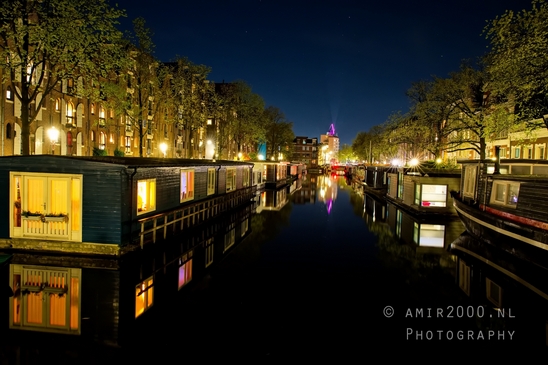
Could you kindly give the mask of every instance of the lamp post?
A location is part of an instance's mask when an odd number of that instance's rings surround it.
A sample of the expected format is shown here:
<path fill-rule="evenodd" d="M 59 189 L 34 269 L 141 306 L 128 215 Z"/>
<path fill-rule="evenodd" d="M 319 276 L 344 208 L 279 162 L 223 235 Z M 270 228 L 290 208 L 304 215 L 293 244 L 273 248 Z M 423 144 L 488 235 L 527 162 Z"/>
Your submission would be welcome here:
<path fill-rule="evenodd" d="M 59 135 L 59 130 L 52 126 L 48 131 L 47 133 L 50 140 L 51 148 L 51 154 L 54 155 L 55 150 L 55 146 L 58 141 Z"/>
<path fill-rule="evenodd" d="M 164 159 L 166 156 L 167 148 L 167 144 L 165 143 L 161 143 L 159 146 L 160 149 L 163 154 Z"/>

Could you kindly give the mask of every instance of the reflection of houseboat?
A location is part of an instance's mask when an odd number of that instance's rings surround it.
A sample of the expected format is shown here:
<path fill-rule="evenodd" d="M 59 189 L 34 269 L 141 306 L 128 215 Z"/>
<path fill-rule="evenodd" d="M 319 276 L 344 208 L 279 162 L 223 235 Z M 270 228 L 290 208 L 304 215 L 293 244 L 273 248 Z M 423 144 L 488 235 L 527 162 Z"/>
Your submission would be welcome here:
<path fill-rule="evenodd" d="M 462 290 L 472 301 L 472 307 L 482 311 L 475 314 L 480 327 L 493 330 L 504 329 L 507 335 L 504 343 L 508 343 L 508 331 L 515 331 L 511 343 L 515 345 L 521 345 L 545 347 L 548 343 L 548 284 L 546 280 L 548 273 L 546 261 L 532 263 L 477 239 L 467 233 L 465 233 L 451 244 L 451 253 L 456 256 L 456 282 Z"/>
<path fill-rule="evenodd" d="M 87 256 L 54 256 L 15 252 L 10 264 L 9 282 L 15 294 L 9 301 L 9 322 L 7 331 L 14 331 L 19 336 L 29 335 L 28 331 L 46 333 L 36 343 L 43 344 L 55 334 L 68 335 L 109 345 L 124 346 L 143 346 L 142 339 L 153 333 L 155 338 L 163 335 L 157 331 L 157 323 L 172 321 L 182 312 L 176 301 L 200 284 L 200 280 L 250 233 L 251 204 L 226 213 L 213 219 L 210 224 L 195 227 L 175 240 L 147 246 L 141 251 L 135 251 L 122 258 Z M 68 337 L 56 338 L 67 345 Z M 185 326 L 196 329 L 187 318 Z M 192 318 L 192 312 L 187 308 L 188 313 Z M 33 341 L 25 340 L 28 345 Z"/>
<path fill-rule="evenodd" d="M 457 190 L 460 183 L 460 170 L 402 168 L 393 170 L 387 172 L 387 190 L 386 197 L 393 203 L 414 214 L 443 214 L 450 215 L 455 214 L 451 201 L 450 190 Z"/>
<path fill-rule="evenodd" d="M 465 230 L 460 220 L 456 217 L 449 219 L 442 217 L 438 220 L 434 215 L 429 219 L 417 219 L 416 215 L 407 213 L 398 206 L 387 202 L 387 222 L 398 239 L 421 252 L 444 252 L 449 245 Z"/>
<path fill-rule="evenodd" d="M 490 160 L 459 161 L 462 165 L 462 181 L 457 193 L 455 193 L 453 202 L 456 210 L 469 232 L 473 235 L 487 242 L 522 255 L 533 257 L 540 255 L 548 256 L 548 162 L 540 160 L 502 160 L 498 162 Z"/>
<path fill-rule="evenodd" d="M 74 157 L 43 155 L 0 157 L 0 184 L 7 204 L 0 223 L 0 248 L 93 254 L 118 255 L 139 246 L 165 238 L 169 235 L 250 201 L 254 188 L 251 180 L 252 164 L 243 162 L 142 158 L 104 157 Z"/>
<path fill-rule="evenodd" d="M 265 189 L 257 193 L 259 194 L 258 199 L 256 199 L 256 213 L 259 213 L 264 210 L 269 211 L 279 211 L 288 203 L 290 194 L 289 189 L 291 188 L 286 186 L 279 189 Z"/>

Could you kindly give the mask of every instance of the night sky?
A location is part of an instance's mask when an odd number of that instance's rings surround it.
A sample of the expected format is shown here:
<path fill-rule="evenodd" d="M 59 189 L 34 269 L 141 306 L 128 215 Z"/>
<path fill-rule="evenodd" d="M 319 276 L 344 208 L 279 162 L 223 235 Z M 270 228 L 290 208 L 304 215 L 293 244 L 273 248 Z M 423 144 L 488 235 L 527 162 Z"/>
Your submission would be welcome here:
<path fill-rule="evenodd" d="M 264 99 L 265 105 L 278 107 L 293 124 L 296 136 L 318 137 L 325 134 L 333 122 L 341 144 L 351 144 L 357 133 L 383 123 L 391 113 L 409 111 L 409 102 L 405 95 L 412 82 L 428 79 L 432 76 L 447 77 L 449 72 L 457 70 L 462 59 L 475 59 L 485 53 L 488 43 L 481 34 L 487 21 L 503 14 L 506 9 L 517 10 L 532 8 L 529 0 L 402 1 L 332 0 L 311 1 L 295 0 L 200 0 L 184 1 L 162 0 L 110 0 L 128 13 L 122 23 L 122 28 L 131 28 L 131 20 L 142 16 L 154 34 L 155 56 L 162 61 L 171 61 L 177 56 L 187 57 L 191 62 L 211 67 L 210 80 L 216 82 L 243 80 Z"/>

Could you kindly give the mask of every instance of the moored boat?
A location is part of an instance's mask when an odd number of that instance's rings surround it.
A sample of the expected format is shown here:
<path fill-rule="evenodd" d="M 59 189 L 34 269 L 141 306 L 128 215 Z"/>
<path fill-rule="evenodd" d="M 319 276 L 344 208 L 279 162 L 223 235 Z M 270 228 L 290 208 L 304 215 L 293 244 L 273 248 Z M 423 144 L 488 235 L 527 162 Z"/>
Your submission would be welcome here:
<path fill-rule="evenodd" d="M 459 161 L 462 165 L 462 176 L 459 192 L 452 192 L 454 206 L 467 231 L 474 236 L 484 241 L 524 258 L 537 259 L 541 256 L 548 257 L 548 161 L 538 160 L 520 160 L 515 159 L 498 161 L 488 160 L 473 160 Z"/>

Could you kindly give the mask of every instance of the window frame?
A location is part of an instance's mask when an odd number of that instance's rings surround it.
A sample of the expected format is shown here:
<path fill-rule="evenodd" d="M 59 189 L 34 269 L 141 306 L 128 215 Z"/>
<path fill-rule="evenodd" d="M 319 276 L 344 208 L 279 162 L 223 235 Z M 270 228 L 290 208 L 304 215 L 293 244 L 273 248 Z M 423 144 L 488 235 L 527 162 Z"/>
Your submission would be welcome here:
<path fill-rule="evenodd" d="M 207 195 L 210 195 L 215 194 L 216 177 L 216 173 L 215 168 L 208 168 L 207 172 L 208 176 L 207 185 Z"/>
<path fill-rule="evenodd" d="M 185 168 L 180 170 L 180 203 L 186 202 L 194 199 L 195 195 L 195 169 L 189 169 Z M 185 191 L 183 191 L 183 175 L 185 175 L 186 187 Z M 187 188 L 191 185 L 189 189 Z"/>
<path fill-rule="evenodd" d="M 490 199 L 490 204 L 500 205 L 506 207 L 512 208 L 516 208 L 519 200 L 519 196 L 520 184 L 519 182 L 503 180 L 494 180 L 492 185 Z M 505 199 L 501 200 L 497 199 L 497 190 L 500 185 L 505 189 L 503 193 Z M 512 203 L 512 199 L 509 196 L 511 191 L 511 187 L 517 187 L 516 201 Z"/>
<path fill-rule="evenodd" d="M 226 192 L 236 191 L 236 168 L 227 168 L 226 171 Z"/>
<path fill-rule="evenodd" d="M 152 178 L 153 179 L 141 179 L 137 180 L 136 187 L 136 197 L 137 201 L 136 208 L 136 214 L 141 215 L 149 213 L 154 211 L 157 209 L 156 204 L 156 179 Z M 140 207 L 139 200 L 140 195 L 139 192 L 139 183 L 144 182 L 146 186 L 147 201 L 152 201 L 151 208 L 144 210 L 139 211 Z"/>

